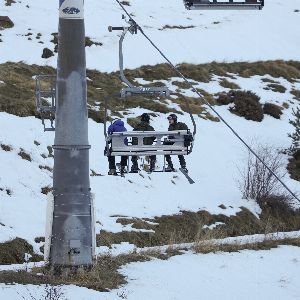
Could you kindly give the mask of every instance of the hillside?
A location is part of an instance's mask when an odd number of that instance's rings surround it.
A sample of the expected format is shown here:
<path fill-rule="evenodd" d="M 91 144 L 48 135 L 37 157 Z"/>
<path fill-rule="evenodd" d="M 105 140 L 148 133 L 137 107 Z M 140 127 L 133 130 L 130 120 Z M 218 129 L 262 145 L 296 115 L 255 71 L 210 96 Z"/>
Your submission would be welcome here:
<path fill-rule="evenodd" d="M 278 188 L 278 198 L 245 199 L 239 183 L 242 179 L 241 172 L 247 165 L 248 151 L 219 119 L 164 62 L 141 36 L 130 36 L 126 41 L 126 75 L 133 83 L 148 86 L 166 86 L 174 93 L 168 100 L 136 97 L 124 102 L 114 97 L 110 98 L 110 118 L 122 118 L 129 130 L 143 112 L 151 113 L 151 123 L 156 130 L 167 130 L 166 116 L 171 112 L 177 113 L 179 119 L 192 127 L 188 112 L 195 116 L 197 132 L 193 153 L 186 158 L 189 173 L 196 183 L 191 186 L 181 172 L 148 174 L 144 169 L 138 174 L 126 174 L 125 178 L 107 176 L 108 164 L 103 154 L 105 142 L 103 134 L 104 97 L 117 93 L 122 86 L 118 77 L 118 36 L 107 31 L 108 25 L 121 25 L 121 12 L 117 4 L 107 0 L 86 2 L 86 33 L 92 45 L 86 46 L 89 114 L 90 170 L 91 189 L 95 197 L 95 206 L 98 262 L 90 274 L 81 273 L 67 278 L 53 278 L 43 267 L 42 257 L 45 231 L 47 198 L 52 189 L 53 149 L 54 133 L 44 133 L 39 115 L 35 111 L 35 74 L 55 74 L 57 54 L 45 60 L 41 57 L 44 47 L 54 51 L 57 28 L 57 3 L 53 1 L 45 6 L 41 1 L 18 0 L 0 3 L 0 15 L 8 15 L 14 23 L 13 28 L 0 30 L 0 270 L 25 270 L 18 273 L 0 272 L 0 296 L 6 299 L 44 299 L 52 284 L 63 294 L 56 299 L 197 299 L 202 296 L 208 299 L 227 299 L 244 297 L 247 290 L 248 299 L 283 298 L 292 299 L 300 293 L 296 282 L 300 275 L 299 271 L 300 203 L 282 195 L 284 189 Z M 284 0 L 268 1 L 262 12 L 186 12 L 181 1 L 152 1 L 130 0 L 128 8 L 147 31 L 216 111 L 256 150 L 261 146 L 270 148 L 271 157 L 279 155 L 282 164 L 279 171 L 284 182 L 297 194 L 300 190 L 300 182 L 293 179 L 287 171 L 290 158 L 285 151 L 292 144 L 288 134 L 294 130 L 289 121 L 300 100 L 299 19 L 300 1 Z M 159 157 L 156 165 L 157 171 L 163 168 L 163 158 Z M 189 101 L 190 111 L 183 100 L 184 95 Z M 173 157 L 174 166 L 178 168 L 178 158 Z M 36 266 L 32 274 L 26 270 Z M 234 282 L 239 282 L 240 288 L 235 288 Z M 207 245 L 206 240 L 218 241 Z M 145 161 L 139 159 L 142 169 Z M 13 286 L 4 283 L 20 283 Z"/>

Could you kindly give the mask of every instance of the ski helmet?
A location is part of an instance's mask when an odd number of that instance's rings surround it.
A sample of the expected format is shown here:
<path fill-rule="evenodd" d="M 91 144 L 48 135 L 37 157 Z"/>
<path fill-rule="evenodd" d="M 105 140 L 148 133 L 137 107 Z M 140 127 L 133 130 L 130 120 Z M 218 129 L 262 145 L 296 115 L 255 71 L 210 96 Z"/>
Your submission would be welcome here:
<path fill-rule="evenodd" d="M 141 121 L 149 123 L 150 121 L 150 117 L 148 113 L 143 113 L 141 116 Z"/>
<path fill-rule="evenodd" d="M 167 119 L 170 120 L 174 120 L 175 124 L 177 121 L 177 116 L 174 114 L 170 114 Z"/>

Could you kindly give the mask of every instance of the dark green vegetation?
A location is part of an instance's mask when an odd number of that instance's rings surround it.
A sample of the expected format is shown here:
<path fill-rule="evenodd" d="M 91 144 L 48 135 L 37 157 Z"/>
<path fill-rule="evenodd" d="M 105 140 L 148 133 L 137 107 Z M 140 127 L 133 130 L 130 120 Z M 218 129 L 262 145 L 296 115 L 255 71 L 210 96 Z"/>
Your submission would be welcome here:
<path fill-rule="evenodd" d="M 300 150 L 297 150 L 292 156 L 289 161 L 288 168 L 289 173 L 292 179 L 299 181 L 300 181 Z"/>

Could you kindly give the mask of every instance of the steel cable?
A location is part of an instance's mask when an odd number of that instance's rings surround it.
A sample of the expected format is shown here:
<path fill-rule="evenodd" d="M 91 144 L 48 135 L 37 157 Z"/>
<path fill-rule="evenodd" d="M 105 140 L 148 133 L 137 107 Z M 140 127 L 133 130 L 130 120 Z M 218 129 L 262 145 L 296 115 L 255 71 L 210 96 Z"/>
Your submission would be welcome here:
<path fill-rule="evenodd" d="M 240 136 L 229 124 L 213 107 L 201 94 L 188 80 L 180 71 L 166 56 L 150 38 L 143 30 L 139 24 L 135 21 L 122 4 L 119 0 L 115 0 L 120 6 L 125 13 L 136 25 L 138 29 L 142 34 L 150 43 L 160 54 L 167 62 L 171 67 L 184 81 L 199 97 L 219 118 L 231 131 L 244 145 L 268 170 L 281 184 L 299 203 L 300 199 L 296 195 L 269 167 L 255 152 Z M 188 101 L 184 96 L 183 98 Z M 187 105 L 188 107 L 188 102 Z"/>

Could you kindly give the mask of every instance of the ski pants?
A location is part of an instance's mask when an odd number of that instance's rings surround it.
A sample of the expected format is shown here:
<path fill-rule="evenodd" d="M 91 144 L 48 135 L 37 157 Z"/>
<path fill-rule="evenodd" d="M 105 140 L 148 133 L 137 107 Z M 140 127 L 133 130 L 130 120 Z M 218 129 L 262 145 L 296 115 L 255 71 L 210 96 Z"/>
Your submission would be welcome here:
<path fill-rule="evenodd" d="M 186 163 L 185 159 L 183 155 L 178 155 L 178 157 L 180 164 L 181 167 L 186 167 Z M 173 165 L 172 160 L 170 155 L 165 155 L 165 158 L 169 166 L 173 168 Z"/>
<path fill-rule="evenodd" d="M 137 159 L 138 160 L 137 156 L 132 156 L 131 160 L 133 165 L 133 166 L 137 167 L 138 165 Z M 150 157 L 149 155 L 150 161 L 150 166 L 155 164 L 156 160 L 156 156 L 155 155 L 151 155 Z"/>
<path fill-rule="evenodd" d="M 108 156 L 109 168 L 110 169 L 116 169 L 115 160 L 115 156 Z M 126 167 L 127 165 L 127 160 L 128 160 L 127 156 L 121 156 L 121 167 Z"/>

